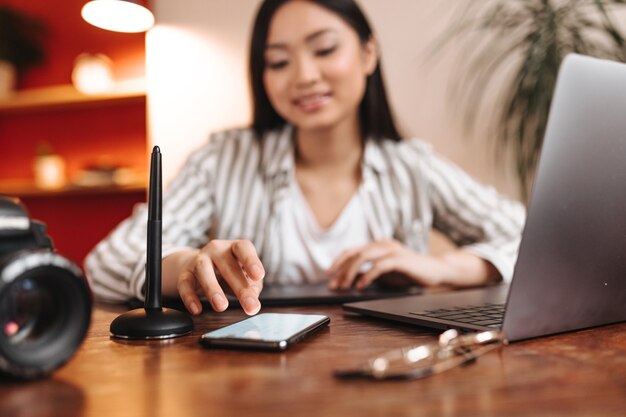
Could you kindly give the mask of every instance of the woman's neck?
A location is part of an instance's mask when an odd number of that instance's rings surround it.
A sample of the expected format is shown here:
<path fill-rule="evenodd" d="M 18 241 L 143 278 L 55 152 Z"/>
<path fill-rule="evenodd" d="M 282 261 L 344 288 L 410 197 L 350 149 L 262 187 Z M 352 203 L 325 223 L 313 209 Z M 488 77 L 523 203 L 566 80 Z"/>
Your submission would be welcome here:
<path fill-rule="evenodd" d="M 296 166 L 300 169 L 323 172 L 329 175 L 360 172 L 360 166 L 363 149 L 363 142 L 358 124 L 353 125 L 344 125 L 330 129 L 310 130 L 296 130 L 296 137 L 297 148 L 296 155 Z"/>

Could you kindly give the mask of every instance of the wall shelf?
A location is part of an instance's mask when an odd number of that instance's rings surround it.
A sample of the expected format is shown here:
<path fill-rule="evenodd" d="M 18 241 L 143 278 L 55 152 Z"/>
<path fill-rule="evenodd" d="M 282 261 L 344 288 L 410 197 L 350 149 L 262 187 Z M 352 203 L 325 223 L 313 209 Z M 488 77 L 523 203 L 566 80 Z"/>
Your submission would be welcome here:
<path fill-rule="evenodd" d="M 138 89 L 134 88 L 130 89 L 122 89 L 113 93 L 101 94 L 85 94 L 78 91 L 73 86 L 69 84 L 19 91 L 7 98 L 0 99 L 0 114 L 18 113 L 31 111 L 65 109 L 75 107 L 82 107 L 110 105 L 127 104 L 145 101 L 146 97 L 145 90 Z"/>
<path fill-rule="evenodd" d="M 129 184 L 119 185 L 114 184 L 98 186 L 82 186 L 68 185 L 62 188 L 52 190 L 37 188 L 34 183 L 30 181 L 13 181 L 5 180 L 0 182 L 0 194 L 18 197 L 52 197 L 105 194 L 111 194 L 147 192 L 147 180 Z"/>

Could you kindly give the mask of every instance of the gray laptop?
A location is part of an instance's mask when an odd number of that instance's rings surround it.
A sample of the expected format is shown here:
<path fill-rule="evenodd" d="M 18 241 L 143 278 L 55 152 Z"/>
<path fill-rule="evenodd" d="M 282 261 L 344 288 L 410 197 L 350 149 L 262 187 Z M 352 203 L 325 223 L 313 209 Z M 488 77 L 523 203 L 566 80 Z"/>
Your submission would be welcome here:
<path fill-rule="evenodd" d="M 572 54 L 563 61 L 560 70 L 515 271 L 510 288 L 503 285 L 478 289 L 398 298 L 391 300 L 368 301 L 345 304 L 345 310 L 435 328 L 457 328 L 469 330 L 503 329 L 509 341 L 514 341 L 613 323 L 626 321 L 626 65 Z"/>

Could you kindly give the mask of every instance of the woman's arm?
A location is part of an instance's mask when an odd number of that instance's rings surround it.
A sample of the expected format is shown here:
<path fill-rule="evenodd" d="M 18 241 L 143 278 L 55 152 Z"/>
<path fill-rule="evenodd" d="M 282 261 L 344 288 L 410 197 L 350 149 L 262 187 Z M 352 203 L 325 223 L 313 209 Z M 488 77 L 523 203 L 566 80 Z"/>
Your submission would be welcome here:
<path fill-rule="evenodd" d="M 347 288 L 354 284 L 358 287 L 362 287 L 391 272 L 401 273 L 411 281 L 421 285 L 451 285 L 459 287 L 480 285 L 499 279 L 509 280 L 512 274 L 526 212 L 521 204 L 499 196 L 493 188 L 482 185 L 453 164 L 433 152 L 430 147 L 418 141 L 409 141 L 396 148 L 397 152 L 390 158 L 401 167 L 408 167 L 408 174 L 413 176 L 413 184 L 421 184 L 418 189 L 405 190 L 398 198 L 412 198 L 415 205 L 419 205 L 417 196 L 411 193 L 425 193 L 428 197 L 428 208 L 420 206 L 415 213 L 432 213 L 433 225 L 447 236 L 457 245 L 457 249 L 439 256 L 419 253 L 401 242 L 391 239 L 377 241 L 345 252 L 335 261 L 329 272 L 331 276 L 330 287 Z M 424 222 L 424 217 L 413 221 Z"/>
<path fill-rule="evenodd" d="M 433 227 L 447 236 L 462 250 L 484 259 L 493 265 L 505 281 L 510 281 L 516 260 L 523 227 L 525 222 L 525 207 L 520 203 L 502 196 L 492 187 L 481 184 L 457 166 L 436 153 L 429 146 L 419 146 L 421 164 L 428 187 L 428 196 L 433 212 Z"/>
<path fill-rule="evenodd" d="M 238 298 L 246 313 L 255 314 L 260 308 L 258 297 L 265 272 L 252 242 L 243 240 L 209 240 L 209 230 L 212 226 L 215 209 L 215 173 L 222 147 L 226 141 L 239 140 L 239 131 L 230 131 L 226 135 L 220 134 L 213 137 L 209 143 L 191 156 L 180 173 L 172 183 L 163 198 L 163 262 L 162 293 L 168 296 L 179 296 L 192 314 L 199 314 L 202 310 L 199 294 L 204 295 L 216 311 L 224 311 L 228 305 L 221 285 L 228 287 Z M 85 266 L 95 294 L 98 298 L 110 301 L 124 301 L 134 297 L 144 299 L 146 249 L 146 208 L 143 204 L 131 218 L 123 222 L 88 255 Z"/>
<path fill-rule="evenodd" d="M 144 203 L 136 207 L 132 216 L 121 223 L 102 241 L 92 250 L 86 258 L 84 265 L 92 290 L 98 299 L 115 302 L 122 302 L 134 298 L 144 299 L 146 248 L 147 207 Z M 180 250 L 203 246 L 206 242 L 206 236 L 213 214 L 213 200 L 211 196 L 211 177 L 207 172 L 207 167 L 214 163 L 216 156 L 216 148 L 210 143 L 192 154 L 181 171 L 168 188 L 163 199 L 163 257 Z"/>
<path fill-rule="evenodd" d="M 500 275 L 496 268 L 488 262 L 472 253 L 459 249 L 436 256 L 421 254 L 414 251 L 395 240 L 381 240 L 344 252 L 334 263 L 328 272 L 333 277 L 329 285 L 332 289 L 347 289 L 353 285 L 359 289 L 364 288 L 376 280 L 393 273 L 402 275 L 412 283 L 424 286 L 445 286 L 464 287 L 483 285 L 498 280 Z M 364 265 L 369 266 L 363 270 Z"/>

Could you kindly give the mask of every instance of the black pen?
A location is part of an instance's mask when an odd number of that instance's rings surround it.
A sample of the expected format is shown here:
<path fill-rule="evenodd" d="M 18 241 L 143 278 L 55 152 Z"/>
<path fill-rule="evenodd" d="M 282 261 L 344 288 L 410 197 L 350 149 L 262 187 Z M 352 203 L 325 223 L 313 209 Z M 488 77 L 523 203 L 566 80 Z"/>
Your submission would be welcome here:
<path fill-rule="evenodd" d="M 145 310 L 156 309 L 160 310 L 162 307 L 161 295 L 162 275 L 162 243 L 161 239 L 162 233 L 162 181 L 161 158 L 160 147 L 154 146 L 151 156 L 150 175 L 148 202 L 147 239 L 146 278 L 146 293 Z"/>

